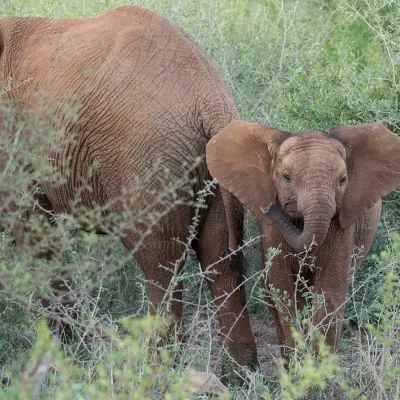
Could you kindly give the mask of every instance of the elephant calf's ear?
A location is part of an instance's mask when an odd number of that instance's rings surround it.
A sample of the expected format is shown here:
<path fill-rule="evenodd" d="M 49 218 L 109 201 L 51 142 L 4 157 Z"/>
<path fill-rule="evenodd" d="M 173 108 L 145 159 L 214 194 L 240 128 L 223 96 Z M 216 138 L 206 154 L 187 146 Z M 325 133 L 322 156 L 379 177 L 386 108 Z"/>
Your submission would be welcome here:
<path fill-rule="evenodd" d="M 289 133 L 258 124 L 233 120 L 229 125 L 211 139 L 207 145 L 206 154 L 207 164 L 212 176 L 217 179 L 220 185 L 235 195 L 241 203 L 253 212 L 260 221 L 264 218 L 259 206 L 266 206 L 275 200 L 275 191 L 271 177 L 271 167 L 272 153 L 290 135 Z"/>
<path fill-rule="evenodd" d="M 339 214 L 341 227 L 345 229 L 352 225 L 366 213 L 380 198 L 393 190 L 400 185 L 400 139 L 383 125 L 379 123 L 352 126 L 336 127 L 329 129 L 328 133 L 343 143 L 348 151 L 347 169 L 348 173 L 348 185 Z"/>

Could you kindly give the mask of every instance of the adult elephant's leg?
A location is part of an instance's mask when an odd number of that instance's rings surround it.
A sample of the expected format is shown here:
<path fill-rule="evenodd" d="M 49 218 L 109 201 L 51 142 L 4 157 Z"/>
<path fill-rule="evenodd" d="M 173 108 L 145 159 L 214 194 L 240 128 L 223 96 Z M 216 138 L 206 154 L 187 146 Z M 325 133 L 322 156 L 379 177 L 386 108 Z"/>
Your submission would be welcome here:
<path fill-rule="evenodd" d="M 148 285 L 149 312 L 152 316 L 159 312 L 165 315 L 172 316 L 174 320 L 169 330 L 169 334 L 173 334 L 180 340 L 182 337 L 182 283 L 178 281 L 177 277 L 181 270 L 185 261 L 182 256 L 184 252 L 184 245 L 176 240 L 163 237 L 160 233 L 155 232 L 146 239 L 134 256 L 145 275 Z M 132 236 L 128 236 L 122 239 L 128 249 L 132 249 L 137 241 Z"/>
<path fill-rule="evenodd" d="M 232 255 L 235 264 L 234 268 L 235 272 L 231 271 L 229 259 L 219 260 L 226 254 L 228 233 L 224 208 L 221 196 L 218 192 L 208 210 L 206 218 L 200 233 L 197 254 L 213 297 L 217 310 L 221 334 L 223 338 L 223 344 L 233 358 L 241 365 L 253 367 L 258 366 L 256 346 L 250 325 L 246 304 L 244 285 L 242 276 L 238 274 L 238 263 L 242 263 L 241 256 Z M 238 231 L 238 236 L 242 236 L 243 212 L 240 204 L 236 201 L 236 209 L 232 210 L 232 214 L 236 220 L 236 224 Z"/>
<path fill-rule="evenodd" d="M 19 214 L 14 220 L 9 222 L 9 228 L 12 236 L 17 246 L 22 249 L 23 248 L 30 252 L 30 256 L 52 260 L 55 256 L 55 249 L 48 245 L 53 242 L 51 236 L 53 235 L 52 228 L 54 226 L 51 203 L 43 193 L 42 195 L 36 195 L 34 198 L 37 203 L 31 210 L 23 211 L 19 213 L 20 209 L 16 204 L 12 203 L 9 207 L 9 211 Z M 43 220 L 35 219 L 38 215 Z"/>
<path fill-rule="evenodd" d="M 57 246 L 59 242 L 58 232 L 55 232 L 53 219 L 52 206 L 46 195 L 43 194 L 34 196 L 37 203 L 34 208 L 28 211 L 21 212 L 20 216 L 13 221 L 10 225 L 10 230 L 17 247 L 24 251 L 29 252 L 31 257 L 44 259 L 50 266 L 45 265 L 49 275 L 43 277 L 49 281 L 53 296 L 40 297 L 40 303 L 47 313 L 47 318 L 49 327 L 53 335 L 64 341 L 68 341 L 72 336 L 72 328 L 73 320 L 76 316 L 76 312 L 71 312 L 76 303 L 75 299 L 70 292 L 69 287 L 66 281 L 69 275 L 68 269 L 60 268 L 63 263 L 63 258 L 62 249 Z M 14 212 L 19 209 L 15 206 L 12 206 Z M 57 265 L 56 269 L 51 270 L 52 265 Z"/>

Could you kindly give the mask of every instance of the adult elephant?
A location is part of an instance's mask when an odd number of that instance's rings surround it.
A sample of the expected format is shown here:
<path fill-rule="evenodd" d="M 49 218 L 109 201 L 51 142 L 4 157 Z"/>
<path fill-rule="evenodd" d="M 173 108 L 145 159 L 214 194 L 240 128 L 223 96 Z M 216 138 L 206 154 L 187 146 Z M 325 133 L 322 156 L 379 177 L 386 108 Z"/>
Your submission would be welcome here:
<path fill-rule="evenodd" d="M 149 283 L 149 296 L 152 314 L 158 309 L 173 276 L 174 266 L 181 257 L 195 211 L 188 203 L 189 192 L 197 193 L 211 177 L 204 161 L 205 148 L 208 141 L 238 115 L 231 97 L 214 67 L 192 37 L 156 13 L 137 6 L 123 6 L 96 17 L 74 20 L 10 17 L 0 18 L 0 79 L 3 85 L 12 82 L 4 97 L 11 98 L 20 110 L 27 110 L 34 116 L 46 114 L 51 124 L 63 128 L 53 153 L 46 154 L 64 180 L 62 184 L 43 183 L 37 199 L 42 209 L 56 213 L 75 213 L 73 206 L 78 198 L 82 207 L 88 211 L 100 207 L 104 216 L 108 212 L 119 216 L 128 211 L 140 214 L 142 210 L 156 214 L 159 221 L 154 228 L 143 237 L 128 225 L 120 234 L 123 243 L 134 255 Z M 240 365 L 257 365 L 256 349 L 245 304 L 245 295 L 240 274 L 231 272 L 228 263 L 234 261 L 236 271 L 242 268 L 242 257 L 237 255 L 219 262 L 228 249 L 236 250 L 242 241 L 243 206 L 229 193 L 217 187 L 213 196 L 207 196 L 207 209 L 200 211 L 197 236 L 194 247 L 203 271 L 213 263 L 207 281 L 218 309 L 218 317 L 225 347 Z M 169 171 L 168 182 L 177 182 L 186 174 L 192 183 L 189 191 L 178 190 L 176 207 L 166 210 L 156 200 L 156 193 L 163 188 L 164 170 Z M 182 315 L 182 284 L 178 282 L 173 294 L 172 311 L 179 322 Z M 17 242 L 26 239 L 26 226 L 22 223 L 14 225 Z M 86 218 L 85 226 L 94 225 L 97 231 L 105 230 L 101 221 L 92 222 Z M 198 156 L 204 160 L 189 173 L 189 167 Z M 76 117 L 66 117 L 66 107 L 76 112 Z M 162 169 L 152 170 L 155 165 L 161 165 Z M 83 190 L 84 180 L 89 190 Z"/>
<path fill-rule="evenodd" d="M 217 178 L 221 186 L 235 194 L 239 200 L 255 214 L 263 234 L 263 245 L 265 250 L 271 247 L 279 248 L 283 251 L 273 259 L 266 283 L 267 301 L 274 317 L 279 342 L 282 346 L 282 354 L 286 357 L 295 344 L 292 335 L 297 312 L 303 308 L 310 288 L 314 294 L 312 323 L 314 327 L 320 328 L 332 349 L 336 349 L 340 334 L 346 300 L 347 284 L 352 265 L 352 255 L 354 247 L 363 249 L 363 258 L 367 255 L 377 228 L 381 212 L 381 198 L 400 185 L 400 139 L 380 123 L 330 128 L 328 134 L 310 131 L 294 134 L 254 123 L 233 121 L 209 141 L 207 148 L 207 164 L 212 175 Z M 306 250 L 312 258 L 301 264 L 295 254 Z M 360 256 L 355 264 L 362 262 Z"/>

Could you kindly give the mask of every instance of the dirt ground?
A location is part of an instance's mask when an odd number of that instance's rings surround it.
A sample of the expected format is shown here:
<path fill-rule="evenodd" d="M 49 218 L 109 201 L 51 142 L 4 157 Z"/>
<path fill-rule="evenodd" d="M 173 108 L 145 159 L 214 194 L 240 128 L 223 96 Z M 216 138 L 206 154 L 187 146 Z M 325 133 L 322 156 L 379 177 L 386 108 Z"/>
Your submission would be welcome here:
<path fill-rule="evenodd" d="M 261 371 L 267 373 L 276 370 L 276 363 L 280 357 L 280 348 L 279 348 L 274 324 L 272 320 L 269 316 L 257 316 L 251 315 L 250 318 L 251 325 L 256 342 L 259 362 Z"/>
<path fill-rule="evenodd" d="M 211 331 L 209 320 L 206 313 L 201 313 L 199 318 L 197 314 L 194 327 L 189 326 L 194 316 L 187 308 L 184 313 L 184 321 L 185 327 L 191 331 L 191 337 L 186 338 L 186 343 L 190 343 L 189 347 L 187 351 L 200 354 L 202 367 L 204 368 L 205 355 L 205 351 L 209 351 L 209 369 L 218 374 L 219 374 L 221 366 L 222 341 L 218 334 L 219 328 L 218 322 L 214 320 L 211 324 Z M 276 364 L 280 357 L 280 350 L 278 345 L 275 327 L 272 319 L 267 313 L 265 316 L 259 315 L 250 315 L 250 322 L 257 346 L 258 360 L 261 372 L 267 376 L 277 376 L 277 368 Z M 212 342 L 211 350 L 207 349 L 210 338 Z M 195 362 L 193 366 L 196 369 L 201 366 Z"/>

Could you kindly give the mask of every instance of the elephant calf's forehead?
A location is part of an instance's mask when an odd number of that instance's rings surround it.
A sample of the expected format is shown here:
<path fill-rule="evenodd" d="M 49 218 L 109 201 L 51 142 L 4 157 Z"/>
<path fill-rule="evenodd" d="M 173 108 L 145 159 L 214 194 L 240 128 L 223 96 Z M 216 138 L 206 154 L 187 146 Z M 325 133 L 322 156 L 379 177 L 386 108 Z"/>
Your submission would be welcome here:
<path fill-rule="evenodd" d="M 302 155 L 307 156 L 315 156 L 320 155 L 336 157 L 338 156 L 345 160 L 346 158 L 346 152 L 344 146 L 338 141 L 320 132 L 310 131 L 300 133 L 289 138 L 283 142 L 279 149 L 279 158 L 287 157 L 292 158 L 293 155 L 297 157 Z"/>

